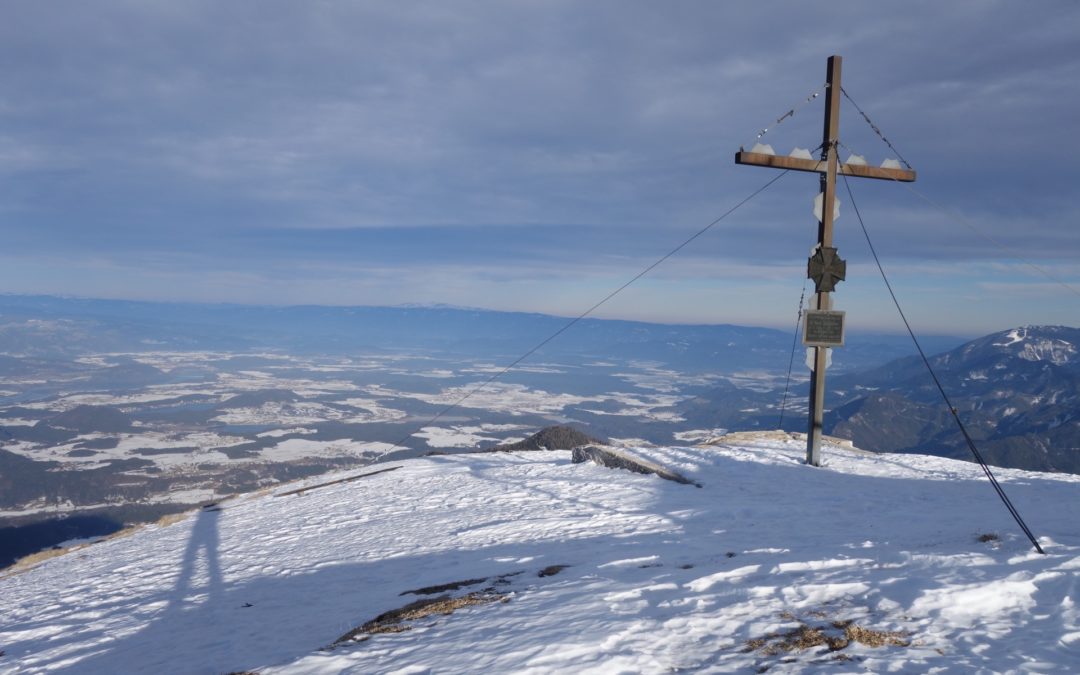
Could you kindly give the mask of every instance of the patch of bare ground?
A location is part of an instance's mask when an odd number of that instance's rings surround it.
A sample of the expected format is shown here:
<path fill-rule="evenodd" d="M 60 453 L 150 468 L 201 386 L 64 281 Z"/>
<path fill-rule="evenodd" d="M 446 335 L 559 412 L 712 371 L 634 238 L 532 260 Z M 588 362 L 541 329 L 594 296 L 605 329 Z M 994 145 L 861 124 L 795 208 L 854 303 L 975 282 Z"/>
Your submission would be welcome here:
<path fill-rule="evenodd" d="M 20 574 L 49 559 L 64 555 L 74 549 L 69 548 L 51 548 L 19 558 L 0 575 L 5 577 Z"/>
<path fill-rule="evenodd" d="M 868 629 L 849 621 L 850 622 L 839 622 L 845 624 L 843 628 L 848 639 L 870 647 L 878 647 L 889 646 L 906 647 L 911 645 L 907 632 L 899 631 L 883 631 Z M 839 625 L 834 622 L 834 626 Z"/>
<path fill-rule="evenodd" d="M 374 619 L 346 633 L 333 642 L 330 646 L 332 648 L 348 642 L 362 641 L 374 634 L 403 632 L 412 629 L 408 623 L 436 615 L 448 615 L 463 607 L 488 604 L 499 601 L 506 602 L 509 598 L 504 594 L 488 590 L 469 593 L 463 596 L 455 597 L 448 595 L 417 600 L 402 607 L 381 614 Z"/>
<path fill-rule="evenodd" d="M 525 569 L 492 577 L 473 578 L 404 591 L 398 595 L 442 595 L 432 598 L 421 598 L 401 607 L 384 613 L 344 634 L 326 648 L 331 649 L 346 643 L 364 641 L 374 634 L 404 632 L 411 629 L 410 622 L 437 615 L 448 615 L 463 607 L 510 601 L 509 595 L 498 588 L 510 586 L 512 578 L 525 573 Z M 539 577 L 554 576 L 569 565 L 551 565 L 537 572 Z M 485 588 L 460 596 L 453 596 L 446 592 L 487 583 Z"/>
<path fill-rule="evenodd" d="M 188 518 L 193 511 L 191 510 L 180 512 L 163 516 L 156 521 L 155 524 L 161 527 L 166 527 L 182 521 Z"/>
<path fill-rule="evenodd" d="M 556 575 L 569 566 L 567 565 L 553 565 L 546 567 L 538 572 L 538 577 L 547 577 Z"/>
<path fill-rule="evenodd" d="M 908 632 L 899 631 L 884 631 L 867 628 L 858 624 L 853 620 L 822 622 L 812 625 L 800 620 L 798 626 L 788 631 L 776 632 L 757 638 L 750 639 L 745 644 L 743 652 L 755 652 L 768 657 L 803 651 L 825 646 L 829 652 L 839 652 L 856 643 L 874 648 L 887 647 L 907 647 L 911 645 Z M 781 618 L 788 621 L 796 619 L 790 612 L 782 612 Z M 838 654 L 833 658 L 841 660 L 850 660 L 846 654 Z M 811 616 L 820 617 L 820 613 L 810 612 Z"/>
<path fill-rule="evenodd" d="M 459 590 L 462 588 L 483 583 L 489 579 L 485 578 L 470 579 L 432 586 L 424 587 L 418 589 L 403 591 L 399 596 L 410 595 L 433 595 L 437 593 L 444 593 L 448 591 Z"/>

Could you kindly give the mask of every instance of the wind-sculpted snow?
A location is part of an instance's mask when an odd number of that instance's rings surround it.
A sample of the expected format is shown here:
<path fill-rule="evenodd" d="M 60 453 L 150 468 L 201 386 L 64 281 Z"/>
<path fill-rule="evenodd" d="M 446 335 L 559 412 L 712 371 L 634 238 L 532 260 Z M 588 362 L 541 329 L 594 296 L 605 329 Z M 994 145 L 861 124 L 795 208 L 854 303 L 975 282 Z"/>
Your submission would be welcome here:
<path fill-rule="evenodd" d="M 169 526 L 149 526 L 129 536 L 97 543 L 0 580 L 0 672 L 224 672 L 250 670 L 262 673 L 513 672 L 821 672 L 1076 672 L 1080 667 L 1078 477 L 998 470 L 999 477 L 1049 554 L 1037 556 L 974 465 L 926 456 L 869 454 L 826 446 L 824 469 L 806 467 L 799 441 L 741 439 L 739 444 L 689 448 L 640 448 L 639 453 L 703 483 L 702 489 L 588 464 L 573 465 L 563 451 L 431 457 L 386 465 L 397 469 L 291 496 L 251 495 L 224 502 Z M 452 614 L 395 612 L 427 594 L 443 594 Z"/>

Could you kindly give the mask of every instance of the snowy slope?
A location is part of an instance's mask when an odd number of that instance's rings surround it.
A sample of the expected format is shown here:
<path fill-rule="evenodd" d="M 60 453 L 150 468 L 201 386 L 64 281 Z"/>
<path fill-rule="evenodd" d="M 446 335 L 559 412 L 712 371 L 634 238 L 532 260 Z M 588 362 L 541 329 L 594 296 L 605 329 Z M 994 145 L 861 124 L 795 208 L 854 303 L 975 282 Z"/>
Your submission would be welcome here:
<path fill-rule="evenodd" d="M 1049 554 L 1036 555 L 974 465 L 928 456 L 868 454 L 827 446 L 824 469 L 804 467 L 800 442 L 762 439 L 738 446 L 641 450 L 704 484 L 702 489 L 588 464 L 573 465 L 565 452 L 430 457 L 396 464 L 399 469 L 293 496 L 249 495 L 168 526 L 149 526 L 128 537 L 104 541 L 0 580 L 0 672 L 179 673 L 476 672 L 768 672 L 1080 672 L 1080 477 L 998 470 L 999 477 Z M 426 597 L 470 598 L 475 604 L 391 626 L 390 630 L 322 649 L 380 615 Z M 998 541 L 977 541 L 982 534 L 998 534 Z M 812 647 L 814 635 L 833 642 Z"/>

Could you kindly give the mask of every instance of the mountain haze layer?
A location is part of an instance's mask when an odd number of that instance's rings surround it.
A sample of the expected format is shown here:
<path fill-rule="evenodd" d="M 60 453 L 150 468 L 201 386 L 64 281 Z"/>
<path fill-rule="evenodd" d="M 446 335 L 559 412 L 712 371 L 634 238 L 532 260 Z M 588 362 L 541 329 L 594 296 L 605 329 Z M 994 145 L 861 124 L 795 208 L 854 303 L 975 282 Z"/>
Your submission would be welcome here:
<path fill-rule="evenodd" d="M 437 306 L 371 307 L 220 305 L 60 298 L 48 296 L 0 295 L 0 354 L 53 357 L 108 352 L 206 350 L 245 352 L 271 349 L 299 355 L 414 350 L 515 358 L 567 324 L 568 318 L 547 315 Z M 682 325 L 585 318 L 538 353 L 543 357 L 583 356 L 660 361 L 674 368 L 725 370 L 732 368 L 784 369 L 790 353 L 791 335 L 788 331 L 732 325 Z M 836 355 L 836 368 L 851 369 L 880 364 L 909 352 L 905 337 L 869 332 L 853 332 L 843 353 Z M 952 337 L 929 337 L 931 349 L 959 344 L 963 340 Z"/>

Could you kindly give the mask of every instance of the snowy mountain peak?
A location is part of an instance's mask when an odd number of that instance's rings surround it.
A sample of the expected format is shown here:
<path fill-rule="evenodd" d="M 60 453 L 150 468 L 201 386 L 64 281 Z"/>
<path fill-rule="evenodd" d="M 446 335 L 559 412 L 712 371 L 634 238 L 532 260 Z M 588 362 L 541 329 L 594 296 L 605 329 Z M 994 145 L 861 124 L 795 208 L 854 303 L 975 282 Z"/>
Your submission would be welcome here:
<path fill-rule="evenodd" d="M 1060 336 L 1066 331 L 1076 333 L 1076 330 L 1057 326 L 1024 326 L 996 335 L 992 346 L 1002 349 L 1026 361 L 1044 361 L 1056 365 L 1065 365 L 1075 361 L 1077 354 L 1076 343 Z"/>

